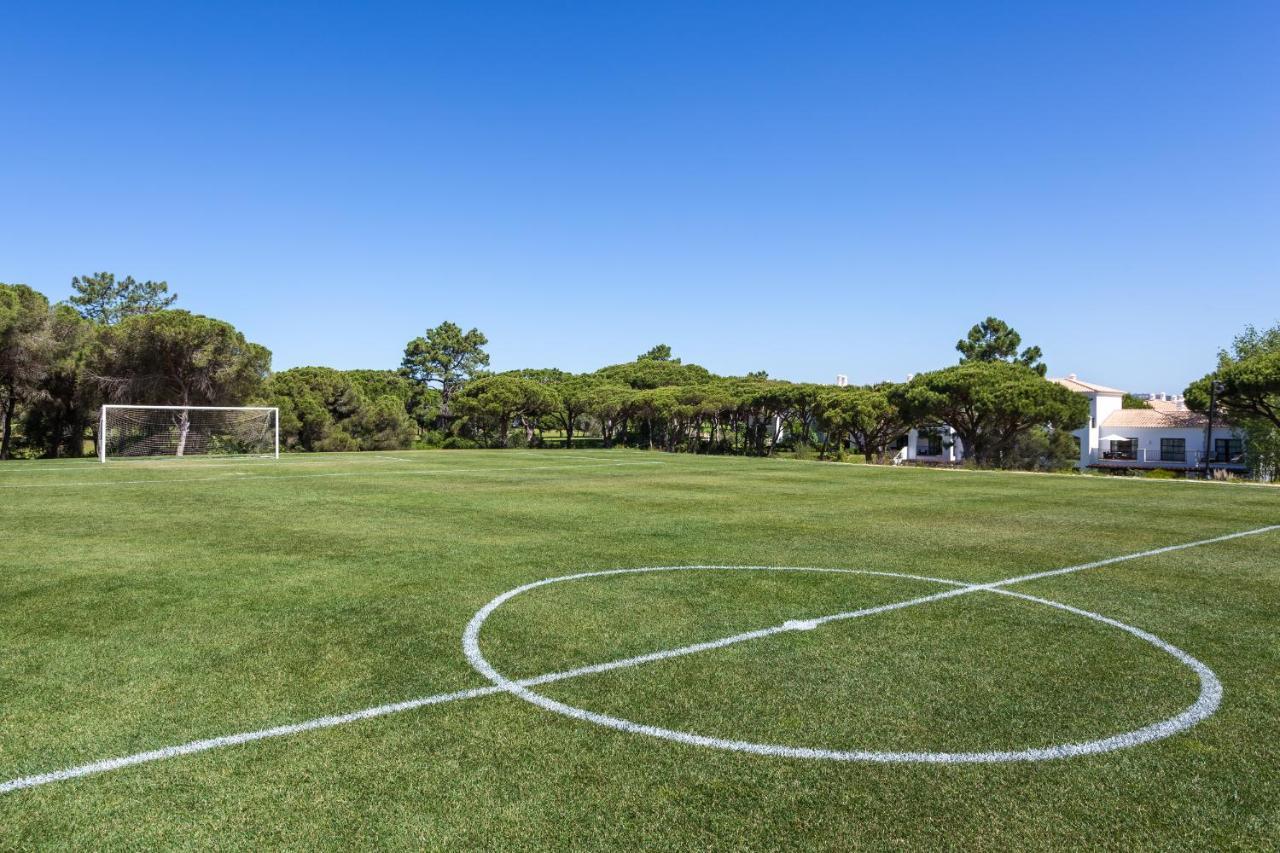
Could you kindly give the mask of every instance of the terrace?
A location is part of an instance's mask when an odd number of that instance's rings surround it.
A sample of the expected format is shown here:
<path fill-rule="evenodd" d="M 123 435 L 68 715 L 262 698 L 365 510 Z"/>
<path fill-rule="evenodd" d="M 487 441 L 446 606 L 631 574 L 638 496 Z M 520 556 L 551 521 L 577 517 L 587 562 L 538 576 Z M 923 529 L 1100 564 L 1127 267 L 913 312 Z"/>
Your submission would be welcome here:
<path fill-rule="evenodd" d="M 1246 466 L 1242 443 L 1239 438 L 1214 439 L 1214 450 L 1208 452 L 1198 449 L 1187 449 L 1185 438 L 1161 438 L 1158 447 L 1143 447 L 1137 438 L 1104 437 L 1102 446 L 1090 454 L 1089 463 L 1092 467 L 1107 468 L 1163 468 L 1177 470 L 1192 470 L 1205 467 L 1206 461 L 1210 467 L 1232 470 L 1244 470 Z"/>

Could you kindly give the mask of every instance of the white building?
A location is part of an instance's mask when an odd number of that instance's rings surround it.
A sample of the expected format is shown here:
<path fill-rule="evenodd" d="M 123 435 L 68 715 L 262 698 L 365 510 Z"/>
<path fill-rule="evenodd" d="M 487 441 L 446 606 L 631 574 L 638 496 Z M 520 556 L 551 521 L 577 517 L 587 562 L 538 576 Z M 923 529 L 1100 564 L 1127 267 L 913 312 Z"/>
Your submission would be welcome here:
<path fill-rule="evenodd" d="M 1168 395 L 1150 395 L 1147 409 L 1124 409 L 1122 403 L 1125 391 L 1082 381 L 1073 374 L 1052 381 L 1088 397 L 1090 405 L 1090 419 L 1087 425 L 1074 433 L 1080 444 L 1079 468 L 1161 468 L 1179 470 L 1204 468 L 1206 462 L 1213 469 L 1240 470 L 1244 469 L 1242 432 L 1229 424 L 1214 423 L 1212 446 L 1206 447 L 1208 421 L 1206 416 L 1188 410 L 1182 398 Z"/>
<path fill-rule="evenodd" d="M 1050 380 L 1088 398 L 1090 418 L 1086 426 L 1074 432 L 1080 448 L 1079 468 L 1160 468 L 1176 470 L 1202 469 L 1207 461 L 1211 469 L 1244 470 L 1242 431 L 1228 424 L 1215 422 L 1211 446 L 1206 447 L 1208 418 L 1187 409 L 1181 396 L 1154 394 L 1145 396 L 1149 409 L 1123 409 L 1124 391 L 1083 381 L 1073 374 Z M 897 460 L 934 464 L 958 464 L 963 458 L 963 442 L 948 425 L 940 424 L 913 429 L 896 443 Z"/>
<path fill-rule="evenodd" d="M 896 448 L 898 460 L 912 461 L 930 464 L 949 464 L 961 462 L 963 458 L 963 442 L 952 428 L 943 423 L 931 426 L 923 426 L 911 429 L 907 435 L 899 439 Z"/>

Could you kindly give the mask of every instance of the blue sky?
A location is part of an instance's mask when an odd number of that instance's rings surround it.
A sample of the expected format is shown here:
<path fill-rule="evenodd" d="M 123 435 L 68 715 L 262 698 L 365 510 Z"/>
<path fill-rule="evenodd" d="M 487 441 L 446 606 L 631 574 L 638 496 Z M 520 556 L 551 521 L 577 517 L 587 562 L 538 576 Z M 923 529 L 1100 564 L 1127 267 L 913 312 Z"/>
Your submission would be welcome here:
<path fill-rule="evenodd" d="M 72 275 L 100 270 L 170 281 L 184 307 L 228 320 L 273 351 L 275 366 L 396 367 L 405 341 L 447 318 L 487 333 L 495 370 L 540 365 L 581 371 L 629 359 L 658 341 L 722 374 L 761 370 L 793 380 L 882 380 L 954 362 L 953 344 L 975 320 L 996 313 L 1044 349 L 1051 370 L 1137 390 L 1181 390 L 1245 324 L 1280 321 L 1280 3 L 553 3 L 497 4 L 18 4 L 7 9 L 0 37 L 0 276 L 65 299 Z"/>

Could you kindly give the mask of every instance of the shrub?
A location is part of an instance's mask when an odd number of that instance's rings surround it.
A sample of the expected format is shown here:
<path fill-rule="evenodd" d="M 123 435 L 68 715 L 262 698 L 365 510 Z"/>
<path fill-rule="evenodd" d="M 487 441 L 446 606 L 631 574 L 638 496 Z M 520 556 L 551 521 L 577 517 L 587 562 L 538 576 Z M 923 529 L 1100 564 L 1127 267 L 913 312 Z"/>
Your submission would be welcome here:
<path fill-rule="evenodd" d="M 340 429 L 332 429 L 316 446 L 316 450 L 323 452 L 337 452 L 356 451 L 360 449 L 359 442 L 348 433 Z"/>
<path fill-rule="evenodd" d="M 414 443 L 414 447 L 423 449 L 434 448 L 440 448 L 446 439 L 446 435 L 442 431 L 434 430 L 426 430 L 418 437 Z"/>

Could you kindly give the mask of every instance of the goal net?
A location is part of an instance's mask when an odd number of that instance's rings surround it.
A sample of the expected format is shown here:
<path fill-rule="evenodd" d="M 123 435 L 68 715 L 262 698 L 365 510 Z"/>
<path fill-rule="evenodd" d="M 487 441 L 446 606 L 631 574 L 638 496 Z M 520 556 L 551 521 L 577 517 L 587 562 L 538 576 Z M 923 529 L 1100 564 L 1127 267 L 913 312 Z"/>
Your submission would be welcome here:
<path fill-rule="evenodd" d="M 165 456 L 174 457 L 214 455 L 268 456 L 279 457 L 278 409 L 261 407 L 201 407 L 105 405 L 100 413 L 99 458 L 104 463 L 108 458 Z"/>

